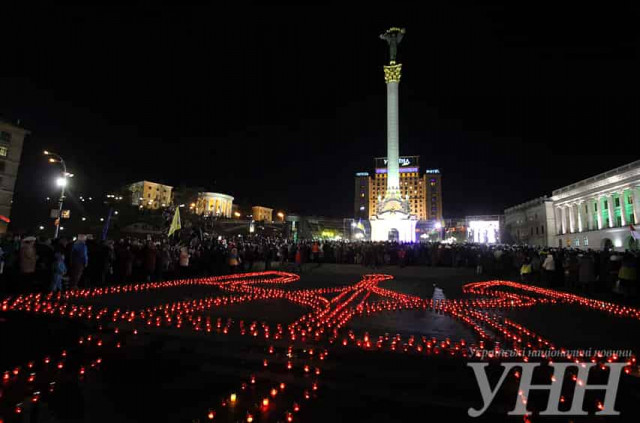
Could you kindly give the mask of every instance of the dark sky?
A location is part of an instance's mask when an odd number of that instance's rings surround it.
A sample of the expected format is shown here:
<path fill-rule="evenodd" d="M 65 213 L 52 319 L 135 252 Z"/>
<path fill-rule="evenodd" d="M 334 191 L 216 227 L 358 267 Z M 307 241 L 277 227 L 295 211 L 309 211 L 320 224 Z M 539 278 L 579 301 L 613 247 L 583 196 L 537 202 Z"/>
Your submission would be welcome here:
<path fill-rule="evenodd" d="M 75 175 L 75 194 L 94 194 L 140 179 L 199 186 L 234 195 L 240 203 L 338 217 L 351 215 L 354 172 L 372 169 L 374 156 L 385 156 L 385 89 L 382 68 L 387 56 L 387 46 L 377 35 L 390 26 L 404 26 L 408 30 L 398 52 L 404 66 L 400 92 L 401 155 L 421 155 L 421 167 L 442 169 L 445 217 L 496 212 L 578 180 L 637 159 L 639 108 L 637 80 L 640 73 L 638 11 L 602 3 L 596 8 L 540 4 L 516 5 L 449 6 L 447 2 L 420 2 L 421 6 L 363 7 L 348 11 L 345 6 L 279 7 L 233 2 L 234 7 L 209 6 L 164 8 L 156 5 L 101 7 L 57 2 L 45 8 L 7 11 L 0 30 L 3 39 L 0 60 L 0 117 L 20 121 L 31 133 L 25 145 L 15 199 L 14 222 L 30 225 L 45 196 L 54 194 L 51 168 L 40 155 L 45 147 L 63 154 Z M 381 12 L 368 16 L 367 8 Z"/>

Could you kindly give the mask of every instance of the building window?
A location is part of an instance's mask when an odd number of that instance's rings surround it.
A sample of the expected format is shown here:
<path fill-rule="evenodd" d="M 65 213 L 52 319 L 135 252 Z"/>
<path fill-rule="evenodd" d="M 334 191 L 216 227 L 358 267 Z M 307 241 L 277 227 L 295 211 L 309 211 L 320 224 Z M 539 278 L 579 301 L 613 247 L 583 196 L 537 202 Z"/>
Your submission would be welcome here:
<path fill-rule="evenodd" d="M 4 146 L 0 146 L 0 156 L 3 157 L 7 157 L 8 153 L 8 148 Z"/>
<path fill-rule="evenodd" d="M 620 198 L 618 197 L 616 197 L 614 201 L 615 207 L 619 207 L 620 205 Z"/>
<path fill-rule="evenodd" d="M 543 234 L 544 234 L 544 225 L 541 225 L 540 229 L 540 233 Z"/>
<path fill-rule="evenodd" d="M 604 200 L 603 203 L 604 210 L 605 209 L 609 208 L 608 207 L 608 200 Z"/>
<path fill-rule="evenodd" d="M 578 238 L 577 237 L 574 241 L 574 245 L 577 247 L 580 246 L 580 239 Z"/>
<path fill-rule="evenodd" d="M 10 142 L 11 140 L 11 133 L 5 131 L 1 131 L 3 132 L 0 132 L 0 139 L 1 141 Z"/>
<path fill-rule="evenodd" d="M 539 235 L 539 229 L 536 225 L 536 235 Z"/>
<path fill-rule="evenodd" d="M 588 246 L 589 244 L 588 239 L 589 238 L 585 236 L 583 240 L 583 244 L 584 246 Z"/>

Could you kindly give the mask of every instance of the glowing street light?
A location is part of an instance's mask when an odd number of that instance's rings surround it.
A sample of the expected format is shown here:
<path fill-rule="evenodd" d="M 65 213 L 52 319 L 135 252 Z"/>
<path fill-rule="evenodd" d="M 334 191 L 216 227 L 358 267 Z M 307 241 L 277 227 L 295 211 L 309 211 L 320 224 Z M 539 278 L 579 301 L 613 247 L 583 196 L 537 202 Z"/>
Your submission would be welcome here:
<path fill-rule="evenodd" d="M 278 218 L 282 221 L 284 221 L 284 216 L 285 216 L 283 212 L 278 212 L 277 214 Z"/>
<path fill-rule="evenodd" d="M 62 217 L 62 212 L 65 193 L 65 189 L 67 185 L 67 177 L 73 177 L 73 174 L 67 172 L 66 165 L 63 158 L 59 155 L 44 149 L 44 155 L 49 157 L 49 163 L 60 163 L 63 169 L 62 176 L 56 179 L 56 185 L 61 188 L 61 192 L 58 203 L 58 213 L 57 217 L 55 221 L 55 231 L 54 238 L 58 238 L 59 231 L 63 229 L 60 225 L 60 220 Z"/>

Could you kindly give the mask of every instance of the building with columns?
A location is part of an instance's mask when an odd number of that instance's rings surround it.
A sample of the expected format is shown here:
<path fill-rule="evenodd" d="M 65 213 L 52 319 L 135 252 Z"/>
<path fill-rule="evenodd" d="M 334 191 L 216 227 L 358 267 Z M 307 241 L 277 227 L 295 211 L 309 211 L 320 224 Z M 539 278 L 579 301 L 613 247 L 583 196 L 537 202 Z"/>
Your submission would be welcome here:
<path fill-rule="evenodd" d="M 636 224 L 640 218 L 640 160 L 639 160 L 553 191 L 552 198 L 554 206 L 555 232 L 555 246 L 600 249 L 607 247 L 622 249 L 629 248 L 633 240 L 630 229 L 630 224 Z"/>
<path fill-rule="evenodd" d="M 532 245 L 554 247 L 570 247 L 584 249 L 594 249 L 613 248 L 620 250 L 637 247 L 638 241 L 634 240 L 631 234 L 630 225 L 636 225 L 640 220 L 640 160 L 638 160 L 553 191 L 552 196 L 534 200 L 505 210 L 505 225 L 512 242 Z M 538 234 L 532 233 L 537 228 Z M 543 229 L 545 234 L 540 234 Z"/>
<path fill-rule="evenodd" d="M 233 214 L 233 203 L 234 197 L 226 194 L 211 192 L 199 192 L 195 208 L 195 213 L 200 215 L 209 216 L 213 216 L 231 218 Z"/>

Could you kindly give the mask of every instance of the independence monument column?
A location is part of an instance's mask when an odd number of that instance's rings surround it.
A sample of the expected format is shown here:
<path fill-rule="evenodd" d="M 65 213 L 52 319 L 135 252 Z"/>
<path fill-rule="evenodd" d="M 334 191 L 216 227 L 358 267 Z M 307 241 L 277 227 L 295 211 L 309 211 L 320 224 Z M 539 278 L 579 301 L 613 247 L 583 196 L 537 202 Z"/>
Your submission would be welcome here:
<path fill-rule="evenodd" d="M 392 28 L 380 35 L 380 38 L 388 42 L 390 51 L 389 65 L 384 66 L 385 81 L 387 86 L 387 191 L 386 198 L 399 197 L 399 140 L 398 97 L 398 88 L 401 76 L 401 72 L 402 64 L 396 63 L 397 47 L 401 41 L 406 29 Z"/>
<path fill-rule="evenodd" d="M 398 88 L 401 76 L 402 65 L 396 62 L 397 48 L 405 33 L 405 29 L 393 27 L 379 36 L 389 44 L 389 64 L 384 66 L 384 71 L 387 93 L 387 187 L 384 198 L 380 198 L 376 212 L 370 219 L 371 229 L 371 241 L 386 241 L 415 242 L 415 229 L 417 222 L 416 216 L 410 214 L 409 194 L 403 197 L 400 185 L 399 164 L 399 97 Z"/>

